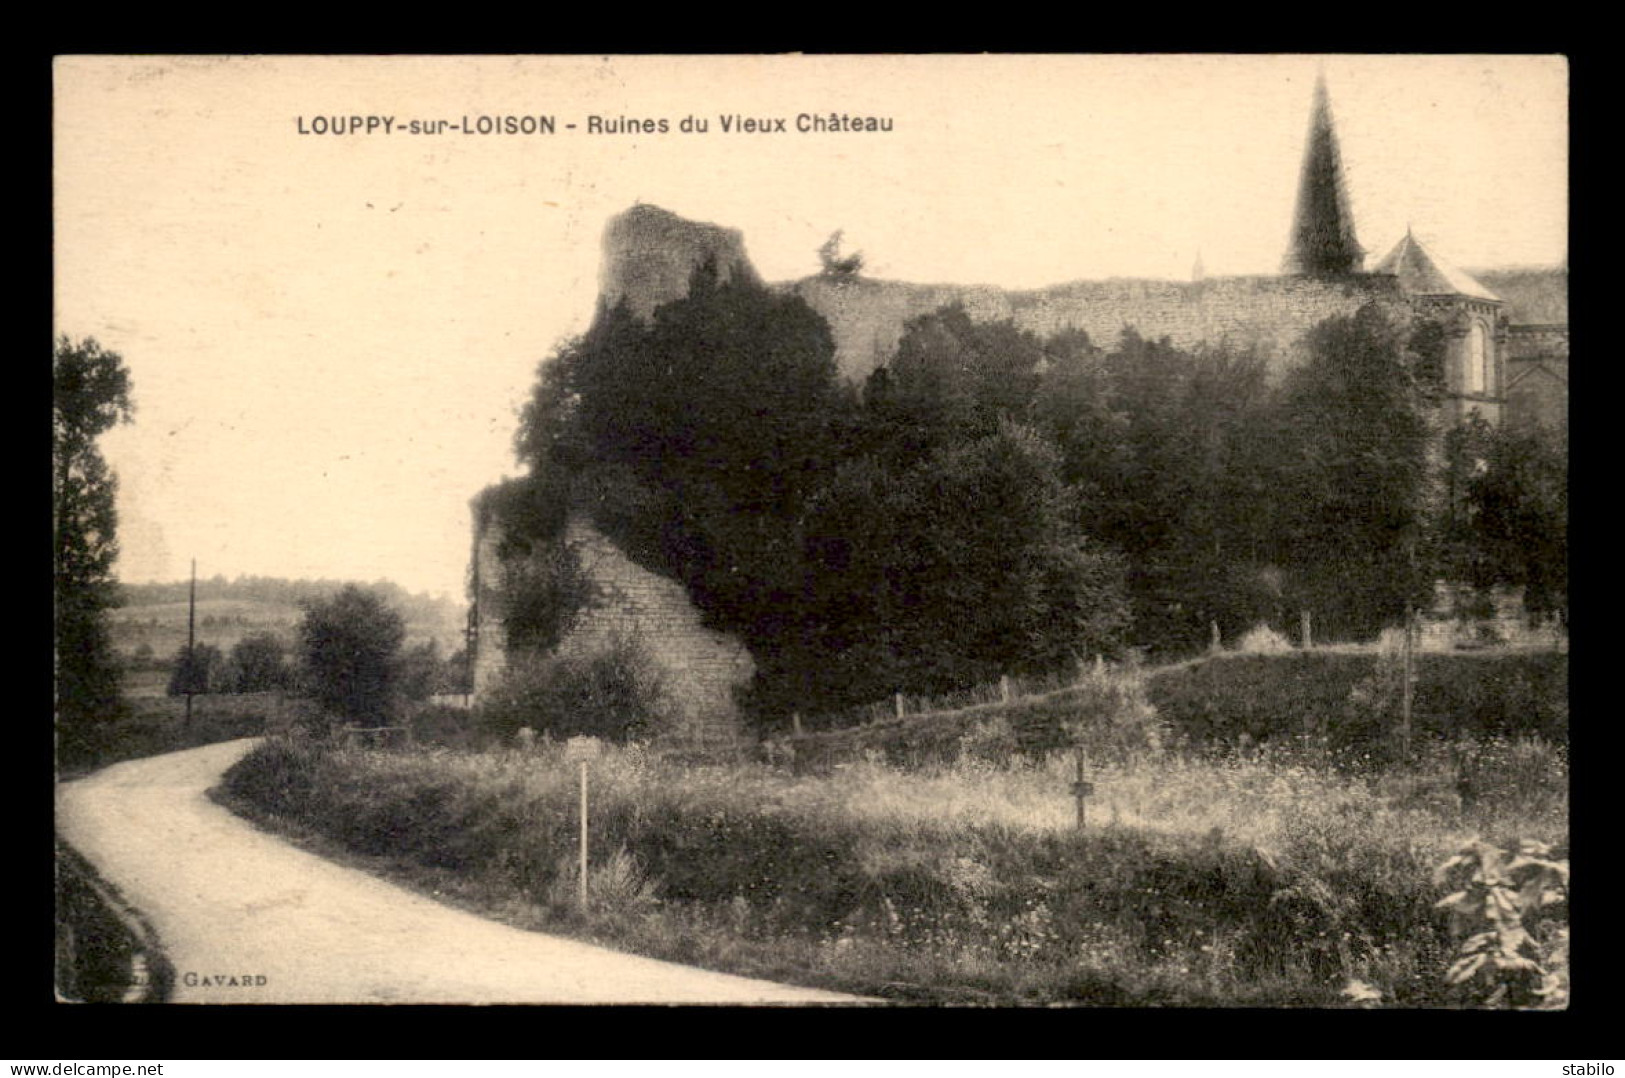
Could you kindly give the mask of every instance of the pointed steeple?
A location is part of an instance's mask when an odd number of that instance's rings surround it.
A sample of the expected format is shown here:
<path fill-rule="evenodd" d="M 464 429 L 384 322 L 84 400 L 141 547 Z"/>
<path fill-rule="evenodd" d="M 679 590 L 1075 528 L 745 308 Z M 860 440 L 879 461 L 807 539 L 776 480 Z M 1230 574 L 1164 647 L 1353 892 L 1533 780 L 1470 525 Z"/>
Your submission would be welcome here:
<path fill-rule="evenodd" d="M 1345 184 L 1344 172 L 1323 73 L 1317 77 L 1293 225 L 1282 273 L 1327 276 L 1361 272 L 1364 254 L 1355 236 L 1353 217 Z"/>
<path fill-rule="evenodd" d="M 1199 283 L 1205 280 L 1205 267 L 1200 250 L 1198 249 L 1191 273 L 1191 281 Z"/>

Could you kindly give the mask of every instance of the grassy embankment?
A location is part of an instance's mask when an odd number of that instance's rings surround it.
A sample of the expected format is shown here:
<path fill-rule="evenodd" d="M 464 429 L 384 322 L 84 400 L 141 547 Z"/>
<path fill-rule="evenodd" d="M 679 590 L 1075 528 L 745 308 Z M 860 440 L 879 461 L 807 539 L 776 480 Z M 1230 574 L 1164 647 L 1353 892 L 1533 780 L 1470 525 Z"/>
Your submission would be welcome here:
<path fill-rule="evenodd" d="M 173 970 L 156 945 L 149 929 L 82 857 L 59 841 L 56 848 L 55 906 L 55 983 L 59 999 L 70 1002 L 166 1002 L 173 984 Z"/>
<path fill-rule="evenodd" d="M 304 833 L 423 887 L 525 926 L 561 931 L 696 965 L 894 999 L 940 1002 L 1243 1006 L 1338 1006 L 1351 979 L 1372 986 L 1389 1006 L 1438 1006 L 1461 1002 L 1442 982 L 1452 948 L 1432 870 L 1467 840 L 1567 842 L 1567 756 L 1549 741 L 1509 740 L 1491 722 L 1473 750 L 1474 796 L 1461 803 L 1447 747 L 1420 734 L 1413 761 L 1339 772 L 1318 717 L 1305 737 L 1237 751 L 1202 733 L 1196 718 L 1258 713 L 1259 699 L 1305 702 L 1306 676 L 1353 721 L 1364 712 L 1332 683 L 1336 666 L 1295 655 L 1258 664 L 1240 658 L 1188 669 L 1190 681 L 1162 688 L 1163 714 L 1155 715 L 1133 686 L 1065 693 L 980 716 L 957 736 L 957 759 L 907 771 L 884 765 L 879 751 L 816 776 L 753 764 L 681 768 L 635 748 L 611 753 L 593 766 L 593 912 L 574 909 L 575 775 L 557 749 L 366 751 L 309 741 L 273 741 L 229 773 L 224 796 L 262 820 Z M 1463 688 L 1477 681 L 1475 723 L 1512 711 L 1520 693 L 1560 689 L 1562 662 L 1505 656 L 1518 673 L 1486 664 L 1437 667 L 1423 682 Z M 1090 827 L 1074 828 L 1070 753 L 1021 753 L 1020 716 L 1035 706 L 1056 709 L 1056 724 L 1092 747 Z M 1553 717 L 1567 707 L 1545 696 L 1535 711 Z"/>

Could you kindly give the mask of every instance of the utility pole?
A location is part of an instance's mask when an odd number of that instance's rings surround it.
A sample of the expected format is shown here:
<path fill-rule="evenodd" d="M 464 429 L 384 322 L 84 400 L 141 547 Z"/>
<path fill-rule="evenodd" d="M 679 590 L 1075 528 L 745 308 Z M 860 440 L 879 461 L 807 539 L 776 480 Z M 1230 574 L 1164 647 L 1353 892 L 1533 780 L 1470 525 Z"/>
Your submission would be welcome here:
<path fill-rule="evenodd" d="M 191 561 L 191 573 L 189 593 L 188 642 L 186 656 L 186 681 L 185 688 L 186 704 L 184 728 L 189 731 L 192 719 L 192 704 L 194 680 L 196 674 L 195 635 L 195 605 L 196 561 L 194 557 Z"/>

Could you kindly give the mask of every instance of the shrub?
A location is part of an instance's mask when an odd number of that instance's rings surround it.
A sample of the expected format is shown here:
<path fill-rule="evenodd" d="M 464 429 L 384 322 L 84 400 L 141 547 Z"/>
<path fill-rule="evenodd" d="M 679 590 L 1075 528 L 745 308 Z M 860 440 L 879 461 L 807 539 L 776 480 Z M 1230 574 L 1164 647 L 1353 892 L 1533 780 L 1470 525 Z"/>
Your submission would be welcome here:
<path fill-rule="evenodd" d="M 390 606 L 381 593 L 349 585 L 330 598 L 307 603 L 298 630 L 302 657 L 311 694 L 322 706 L 346 720 L 372 726 L 385 725 L 394 714 L 398 702 L 400 666 L 397 658 L 406 634 L 402 616 Z"/>
<path fill-rule="evenodd" d="M 423 704 L 413 708 L 406 718 L 414 742 L 456 748 L 470 748 L 475 745 L 478 731 L 469 710 L 444 704 Z"/>
<path fill-rule="evenodd" d="M 1476 1003 L 1492 1007 L 1561 1008 L 1568 1002 L 1568 929 L 1566 915 L 1570 864 L 1542 842 L 1525 840 L 1509 851 L 1482 841 L 1472 842 L 1438 868 L 1436 881 L 1453 890 L 1436 904 L 1450 912 L 1452 932 L 1461 944 L 1444 978 Z"/>
<path fill-rule="evenodd" d="M 538 658 L 514 658 L 506 674 L 479 708 L 477 722 L 488 734 L 508 742 L 524 727 L 558 738 L 587 735 L 620 743 L 653 735 L 672 710 L 662 675 L 637 637 L 617 636 L 591 655 L 556 655 Z"/>
<path fill-rule="evenodd" d="M 1136 663 L 1111 668 L 1100 662 L 1090 668 L 1065 698 L 1068 715 L 1061 724 L 1070 743 L 1084 750 L 1094 759 L 1121 759 L 1146 752 L 1158 752 L 1166 742 L 1166 730 L 1148 693 L 1145 673 Z"/>
<path fill-rule="evenodd" d="M 1255 626 L 1240 638 L 1235 648 L 1239 652 L 1249 654 L 1276 654 L 1292 652 L 1293 647 L 1289 640 L 1268 625 L 1262 623 Z"/>

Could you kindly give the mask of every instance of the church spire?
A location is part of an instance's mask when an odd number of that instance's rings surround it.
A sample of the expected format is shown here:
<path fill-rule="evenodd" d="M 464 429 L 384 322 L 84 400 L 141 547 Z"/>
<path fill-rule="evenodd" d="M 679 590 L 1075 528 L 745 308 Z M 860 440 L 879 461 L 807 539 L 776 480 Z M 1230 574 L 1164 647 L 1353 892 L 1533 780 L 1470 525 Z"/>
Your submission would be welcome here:
<path fill-rule="evenodd" d="M 1283 265 L 1283 273 L 1326 276 L 1360 272 L 1364 254 L 1355 236 L 1353 217 L 1345 185 L 1344 173 L 1323 73 L 1317 76 L 1311 118 L 1289 247 Z"/>

